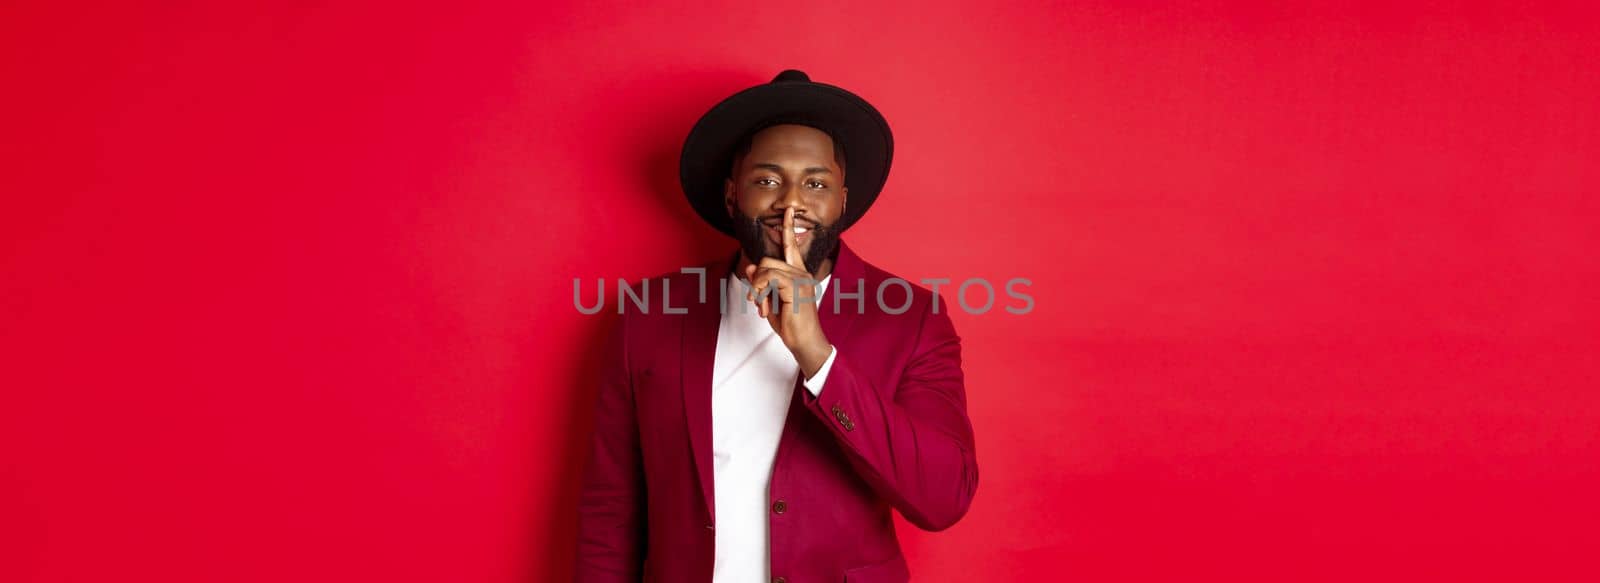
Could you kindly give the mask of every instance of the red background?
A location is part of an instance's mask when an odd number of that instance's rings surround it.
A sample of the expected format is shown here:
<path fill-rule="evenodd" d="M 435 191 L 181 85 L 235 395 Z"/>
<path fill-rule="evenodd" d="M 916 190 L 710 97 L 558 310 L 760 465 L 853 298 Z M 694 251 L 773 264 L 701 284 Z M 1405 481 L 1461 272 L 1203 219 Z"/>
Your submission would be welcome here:
<path fill-rule="evenodd" d="M 1578 4 L 1321 7 L 1273 2 L 1218 8 L 1147 3 L 877 8 L 848 3 L 777 6 L 764 3 L 456 6 L 291 2 L 259 7 L 22 2 L 0 8 L 3 79 L 0 337 L 0 581 L 559 581 L 569 576 L 576 480 L 595 374 L 592 349 L 610 318 L 580 316 L 572 305 L 572 278 L 637 279 L 718 256 L 731 245 L 695 219 L 677 191 L 675 158 L 686 130 L 716 100 L 792 66 L 862 94 L 888 115 L 900 147 L 885 195 L 847 238 L 866 258 L 908 278 L 1032 278 L 1033 314 L 957 315 L 983 477 L 970 515 L 944 534 L 901 529 L 918 581 L 1125 580 L 1597 580 L 1600 406 L 1596 384 L 1600 118 L 1596 14 Z"/>

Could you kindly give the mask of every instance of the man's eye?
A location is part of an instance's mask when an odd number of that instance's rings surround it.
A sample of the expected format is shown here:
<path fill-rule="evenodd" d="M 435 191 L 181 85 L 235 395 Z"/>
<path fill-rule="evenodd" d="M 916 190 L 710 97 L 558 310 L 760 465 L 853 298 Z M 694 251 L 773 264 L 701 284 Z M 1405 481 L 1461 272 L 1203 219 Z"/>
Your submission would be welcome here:
<path fill-rule="evenodd" d="M 759 178 L 754 182 L 758 185 L 767 186 L 776 185 L 777 181 L 771 178 Z"/>
<path fill-rule="evenodd" d="M 818 181 L 812 181 L 807 185 L 812 188 L 819 189 L 826 188 L 826 184 L 822 182 Z"/>

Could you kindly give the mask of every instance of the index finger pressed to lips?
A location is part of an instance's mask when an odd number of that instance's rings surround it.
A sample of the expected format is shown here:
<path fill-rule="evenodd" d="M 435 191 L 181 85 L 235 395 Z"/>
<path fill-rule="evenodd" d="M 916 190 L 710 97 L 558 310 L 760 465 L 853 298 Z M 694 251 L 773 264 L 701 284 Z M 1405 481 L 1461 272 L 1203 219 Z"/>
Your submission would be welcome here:
<path fill-rule="evenodd" d="M 804 262 L 798 247 L 794 230 L 794 208 L 790 207 L 786 210 L 782 230 L 785 260 L 789 265 L 804 269 Z"/>

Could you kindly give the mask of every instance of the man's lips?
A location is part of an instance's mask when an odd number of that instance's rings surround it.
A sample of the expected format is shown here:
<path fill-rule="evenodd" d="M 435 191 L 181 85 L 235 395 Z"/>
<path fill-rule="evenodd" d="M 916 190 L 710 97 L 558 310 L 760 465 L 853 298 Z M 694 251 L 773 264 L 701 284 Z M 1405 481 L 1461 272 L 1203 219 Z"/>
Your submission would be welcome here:
<path fill-rule="evenodd" d="M 795 235 L 795 240 L 797 245 L 804 245 L 810 239 L 812 230 L 814 227 L 811 223 L 802 222 L 797 220 L 794 225 Z M 781 222 L 774 224 L 763 223 L 763 226 L 768 235 L 769 240 L 773 242 L 777 247 L 782 248 L 783 244 L 783 235 L 782 230 L 783 226 Z"/>

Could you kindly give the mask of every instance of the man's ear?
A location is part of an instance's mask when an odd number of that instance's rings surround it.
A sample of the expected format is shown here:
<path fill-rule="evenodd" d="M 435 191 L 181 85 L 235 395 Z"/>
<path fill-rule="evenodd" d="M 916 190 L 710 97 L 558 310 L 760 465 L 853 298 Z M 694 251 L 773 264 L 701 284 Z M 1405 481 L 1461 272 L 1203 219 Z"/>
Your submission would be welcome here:
<path fill-rule="evenodd" d="M 848 208 L 848 187 L 841 187 L 841 217 Z"/>
<path fill-rule="evenodd" d="M 731 178 L 726 178 L 724 188 L 724 198 L 725 210 L 730 217 L 735 216 L 734 209 L 735 200 L 734 193 L 734 184 Z"/>

